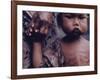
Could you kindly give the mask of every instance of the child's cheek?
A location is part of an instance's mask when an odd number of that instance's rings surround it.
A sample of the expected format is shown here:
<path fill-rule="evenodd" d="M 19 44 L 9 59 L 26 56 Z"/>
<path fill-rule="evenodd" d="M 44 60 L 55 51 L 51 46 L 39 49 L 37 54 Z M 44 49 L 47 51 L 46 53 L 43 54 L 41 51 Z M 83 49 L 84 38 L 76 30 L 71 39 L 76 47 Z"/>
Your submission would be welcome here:
<path fill-rule="evenodd" d="M 82 31 L 82 32 L 86 32 L 88 28 L 87 24 L 82 23 L 80 26 Z"/>

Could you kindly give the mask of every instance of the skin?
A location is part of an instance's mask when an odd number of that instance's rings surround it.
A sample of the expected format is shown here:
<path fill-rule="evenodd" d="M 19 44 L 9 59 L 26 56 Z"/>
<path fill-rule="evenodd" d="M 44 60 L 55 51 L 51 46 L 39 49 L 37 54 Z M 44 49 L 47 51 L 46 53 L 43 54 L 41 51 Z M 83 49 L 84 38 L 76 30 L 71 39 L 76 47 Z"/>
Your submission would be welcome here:
<path fill-rule="evenodd" d="M 33 65 L 34 67 L 38 67 L 42 65 L 43 61 L 42 56 L 42 44 L 39 42 L 33 42 L 33 59 L 32 57 L 33 61 L 32 59 Z M 39 15 L 41 20 L 47 21 L 50 25 L 52 22 L 53 14 L 49 12 L 38 12 Z M 30 33 L 34 30 L 36 32 L 40 32 L 42 34 L 46 34 L 47 36 L 48 30 L 48 25 L 44 25 L 39 29 L 41 30 L 36 29 L 36 26 L 32 26 L 31 29 L 33 30 L 29 30 L 30 32 Z M 33 25 L 35 24 L 34 22 Z M 36 12 L 36 14 L 37 14 L 37 13 Z"/>
<path fill-rule="evenodd" d="M 69 43 L 65 42 L 62 41 L 61 43 L 63 54 L 65 58 L 65 66 L 72 66 L 85 65 L 89 65 L 89 43 L 86 39 L 82 37 L 82 34 L 80 38 L 80 39 L 77 40 L 77 41 Z M 82 33 L 83 31 L 83 33 L 87 31 L 88 26 L 86 25 L 88 25 L 87 21 L 88 23 L 87 15 L 83 14 L 64 14 L 62 15 L 63 25 L 63 29 L 65 33 L 66 33 L 73 30 L 74 28 L 78 28 Z"/>
<path fill-rule="evenodd" d="M 49 23 L 47 24 L 52 24 L 52 22 L 53 14 L 49 12 L 32 12 L 34 13 L 31 12 L 32 15 L 33 13 L 32 21 L 29 26 L 28 30 L 26 32 L 27 35 L 30 36 L 31 36 L 33 31 L 43 33 L 41 34 L 46 34 L 47 36 L 49 26 L 48 25 L 44 25 L 39 29 L 38 30 L 36 24 L 38 24 L 38 21 L 34 23 L 34 20 L 35 16 L 39 16 L 40 19 L 45 21 Z"/>
<path fill-rule="evenodd" d="M 88 18 L 87 15 L 83 14 L 67 14 L 69 13 L 65 14 L 62 15 L 63 19 L 62 18 L 63 22 L 63 28 L 67 31 L 71 31 L 75 28 L 77 28 L 82 32 L 86 32 L 87 30 L 87 24 L 88 26 L 87 21 L 88 23 L 87 18 Z"/>
<path fill-rule="evenodd" d="M 80 37 L 80 40 L 73 43 L 68 44 L 70 43 L 61 42 L 61 43 L 63 54 L 65 58 L 65 66 L 76 66 L 89 65 L 89 44 L 88 46 L 89 42 L 87 40 L 82 37 L 81 39 Z"/>
<path fill-rule="evenodd" d="M 61 45 L 63 54 L 65 58 L 65 66 L 72 66 L 85 65 L 89 65 L 89 42 L 81 36 L 80 39 L 74 42 L 70 43 L 65 42 L 61 41 Z M 83 33 L 87 31 L 87 16 L 85 15 L 76 14 L 76 16 L 74 13 L 74 16 L 70 14 L 63 14 L 62 17 L 63 23 L 63 27 L 62 27 L 65 33 L 67 34 L 68 31 L 72 31 L 74 28 L 78 28 L 82 33 L 83 31 Z M 43 61 L 42 54 L 42 44 L 39 42 L 33 42 L 33 65 L 34 67 L 38 67 L 42 65 Z M 40 28 L 40 30 L 37 29 L 35 25 L 34 27 L 35 23 L 30 24 L 33 25 L 29 27 L 28 34 L 26 35 L 32 36 L 30 35 L 33 31 L 37 32 L 41 32 L 39 33 L 46 34 L 47 36 L 48 31 L 48 27 L 47 25 Z M 44 20 L 51 24 L 52 23 L 53 15 L 52 13 L 48 12 L 38 12 L 39 15 L 41 20 Z M 36 15 L 37 13 L 35 14 L 35 12 L 33 16 Z"/>

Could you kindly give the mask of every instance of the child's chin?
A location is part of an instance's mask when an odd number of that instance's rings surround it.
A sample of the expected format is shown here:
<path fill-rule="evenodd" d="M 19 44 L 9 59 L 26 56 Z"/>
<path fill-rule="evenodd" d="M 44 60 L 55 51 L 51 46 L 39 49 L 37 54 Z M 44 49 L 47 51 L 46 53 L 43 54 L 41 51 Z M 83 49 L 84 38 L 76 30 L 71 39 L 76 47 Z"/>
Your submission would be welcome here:
<path fill-rule="evenodd" d="M 74 30 L 68 33 L 67 34 L 63 39 L 64 42 L 73 42 L 79 40 L 81 35 L 82 35 L 82 33 L 78 28 L 74 28 L 76 29 L 72 29 Z"/>

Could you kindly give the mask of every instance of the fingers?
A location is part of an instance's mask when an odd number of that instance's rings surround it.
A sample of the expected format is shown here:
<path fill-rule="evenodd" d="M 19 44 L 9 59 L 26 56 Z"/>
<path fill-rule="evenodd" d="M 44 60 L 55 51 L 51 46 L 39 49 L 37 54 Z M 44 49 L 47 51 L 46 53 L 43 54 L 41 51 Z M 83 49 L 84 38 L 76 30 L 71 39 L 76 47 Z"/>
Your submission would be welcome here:
<path fill-rule="evenodd" d="M 40 33 L 45 34 L 49 33 L 48 32 L 48 27 L 43 27 L 40 29 Z"/>
<path fill-rule="evenodd" d="M 46 34 L 47 36 L 48 31 L 48 27 L 47 26 L 43 26 L 39 29 L 37 29 L 34 25 L 33 23 L 31 27 L 30 25 L 29 27 L 25 32 L 27 36 L 31 36 L 35 33 L 33 32 L 38 32 L 42 34 Z"/>
<path fill-rule="evenodd" d="M 25 32 L 27 36 L 31 36 L 32 34 L 32 30 L 33 32 L 32 28 L 29 28 L 29 29 L 25 31 Z"/>
<path fill-rule="evenodd" d="M 46 27 L 44 31 L 44 34 L 47 34 L 48 32 L 48 27 Z"/>
<path fill-rule="evenodd" d="M 30 23 L 28 29 L 26 31 L 26 35 L 28 36 L 32 36 L 34 32 L 40 32 L 42 34 L 47 34 L 48 33 L 48 29 L 49 23 L 45 21 L 40 20 L 39 16 L 38 15 L 34 15 L 33 18 L 32 22 Z"/>
<path fill-rule="evenodd" d="M 33 32 L 38 32 L 38 31 L 33 23 L 30 23 L 29 26 L 25 32 L 27 36 L 32 36 Z"/>

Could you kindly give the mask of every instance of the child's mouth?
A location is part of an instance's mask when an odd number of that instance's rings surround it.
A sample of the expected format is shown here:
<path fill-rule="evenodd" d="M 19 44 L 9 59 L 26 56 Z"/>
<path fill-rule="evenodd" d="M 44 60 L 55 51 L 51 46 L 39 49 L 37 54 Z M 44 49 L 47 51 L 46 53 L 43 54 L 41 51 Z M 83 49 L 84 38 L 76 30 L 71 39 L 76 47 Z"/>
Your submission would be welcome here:
<path fill-rule="evenodd" d="M 81 37 L 79 36 L 83 34 L 82 33 L 78 28 L 74 28 L 73 30 L 66 35 L 63 39 L 64 42 L 73 42 L 79 39 Z"/>

